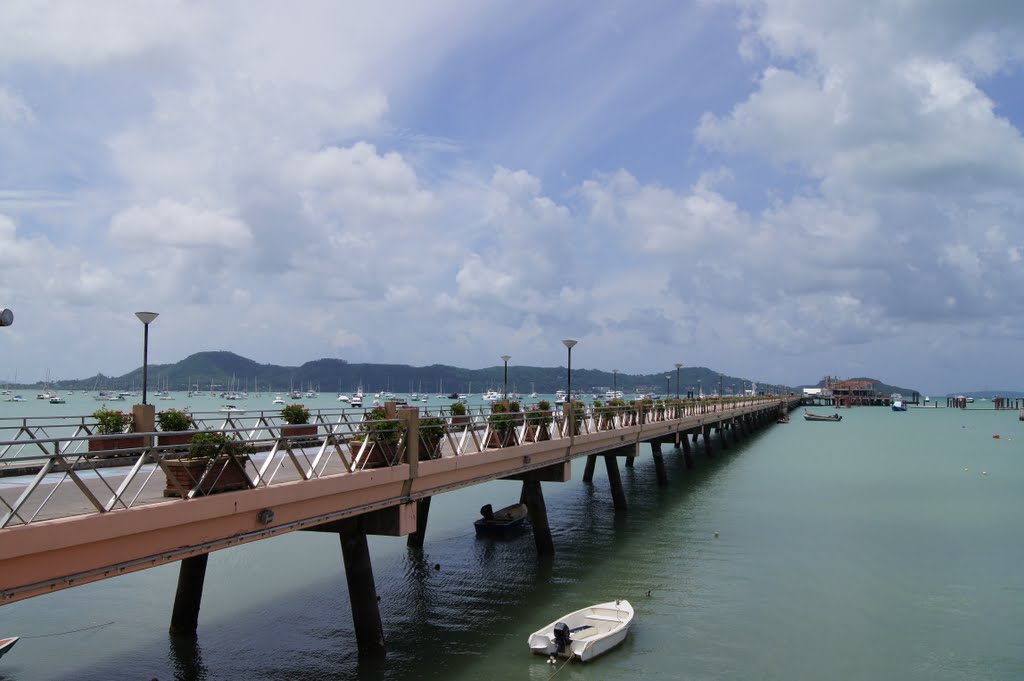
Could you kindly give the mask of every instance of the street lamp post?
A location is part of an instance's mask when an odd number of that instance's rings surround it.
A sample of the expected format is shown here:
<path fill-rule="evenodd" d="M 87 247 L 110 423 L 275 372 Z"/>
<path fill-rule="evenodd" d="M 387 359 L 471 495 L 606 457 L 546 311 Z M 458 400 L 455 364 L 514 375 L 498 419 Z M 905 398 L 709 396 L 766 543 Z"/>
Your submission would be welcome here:
<path fill-rule="evenodd" d="M 671 389 L 670 382 L 671 384 L 671 379 L 670 375 L 665 375 L 666 381 L 666 397 L 671 394 Z"/>
<path fill-rule="evenodd" d="M 503 397 L 506 402 L 508 398 L 507 387 L 508 362 L 511 356 L 508 355 L 502 355 L 501 358 L 504 363 L 504 384 Z"/>
<path fill-rule="evenodd" d="M 698 379 L 698 397 L 699 399 L 703 399 L 702 388 L 702 379 Z"/>
<path fill-rule="evenodd" d="M 681 363 L 675 363 L 675 367 L 677 371 L 676 374 L 676 399 L 678 400 L 680 397 L 680 372 L 682 365 Z"/>
<path fill-rule="evenodd" d="M 143 369 L 143 394 L 142 405 L 147 404 L 148 363 L 148 325 L 153 322 L 159 313 L 149 312 L 136 312 L 135 315 L 144 325 L 144 346 Z"/>
<path fill-rule="evenodd" d="M 619 371 L 618 369 L 612 369 L 613 377 L 613 399 L 617 397 L 617 375 Z"/>
<path fill-rule="evenodd" d="M 571 339 L 567 339 L 562 341 L 568 351 L 567 374 L 567 391 L 566 400 L 569 405 L 569 427 L 570 437 L 574 432 L 574 415 L 572 407 L 571 376 L 571 351 L 578 341 Z"/>

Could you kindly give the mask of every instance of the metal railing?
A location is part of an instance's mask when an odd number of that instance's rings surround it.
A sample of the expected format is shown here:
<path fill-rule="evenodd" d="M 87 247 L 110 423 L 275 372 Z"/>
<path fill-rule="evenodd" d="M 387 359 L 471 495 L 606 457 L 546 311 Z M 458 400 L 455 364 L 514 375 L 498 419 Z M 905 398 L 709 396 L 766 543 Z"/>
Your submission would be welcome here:
<path fill-rule="evenodd" d="M 307 426 L 282 423 L 279 410 L 248 413 L 199 412 L 191 414 L 198 431 L 221 436 L 203 449 L 203 465 L 182 476 L 179 463 L 199 453 L 200 445 L 189 442 L 196 430 L 187 431 L 96 435 L 96 422 L 89 417 L 0 419 L 0 473 L 18 473 L 20 477 L 0 477 L 0 529 L 86 513 L 101 513 L 164 501 L 171 495 L 187 499 L 214 493 L 224 477 L 233 474 L 237 490 L 355 473 L 366 469 L 407 463 L 412 451 L 418 460 L 472 455 L 490 449 L 579 437 L 610 430 L 656 425 L 702 414 L 723 414 L 746 407 L 780 402 L 772 398 L 746 398 L 727 401 L 690 400 L 579 407 L 575 409 L 543 411 L 534 408 L 516 412 L 491 413 L 489 404 L 468 409 L 464 416 L 451 413 L 451 408 L 388 408 L 393 418 L 369 419 L 369 409 L 318 410 L 312 413 Z M 53 436 L 59 428 L 68 434 Z"/>

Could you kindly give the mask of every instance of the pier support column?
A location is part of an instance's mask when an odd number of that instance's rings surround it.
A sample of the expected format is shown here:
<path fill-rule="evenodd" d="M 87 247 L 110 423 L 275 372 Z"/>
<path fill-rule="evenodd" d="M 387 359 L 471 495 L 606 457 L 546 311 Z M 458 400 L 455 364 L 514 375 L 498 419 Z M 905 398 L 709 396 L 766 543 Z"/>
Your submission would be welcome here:
<path fill-rule="evenodd" d="M 705 425 L 701 430 L 706 453 L 710 457 L 714 457 L 714 450 L 711 438 L 711 425 Z"/>
<path fill-rule="evenodd" d="M 720 422 L 717 427 L 716 430 L 718 437 L 720 448 L 727 451 L 730 447 L 727 435 L 727 430 L 728 426 L 725 424 Z"/>
<path fill-rule="evenodd" d="M 668 486 L 668 477 L 661 449 L 661 442 L 652 442 L 652 457 L 654 462 L 658 485 L 661 486 Z"/>
<path fill-rule="evenodd" d="M 416 501 L 416 530 L 408 535 L 407 540 L 407 547 L 414 548 L 422 548 L 424 544 L 425 536 L 431 500 L 431 497 L 426 497 Z"/>
<path fill-rule="evenodd" d="M 522 488 L 521 499 L 527 506 L 530 523 L 532 527 L 538 556 L 554 556 L 554 549 L 540 480 L 532 476 L 524 479 Z"/>
<path fill-rule="evenodd" d="M 633 456 L 627 456 L 625 459 L 625 468 L 634 468 L 634 462 L 637 456 Z M 652 446 L 653 448 L 653 443 Z"/>
<path fill-rule="evenodd" d="M 628 506 L 622 485 L 620 474 L 617 465 L 617 461 L 615 456 L 606 454 L 604 457 L 612 495 L 614 508 L 617 510 L 627 510 Z"/>
<path fill-rule="evenodd" d="M 366 657 L 384 657 L 386 653 L 383 629 L 366 536 L 362 529 L 339 532 L 359 655 Z"/>
<path fill-rule="evenodd" d="M 683 451 L 684 461 L 687 469 L 690 470 L 694 469 L 695 465 L 692 453 L 692 446 L 690 441 L 689 432 L 684 432 L 680 440 L 681 447 Z"/>
<path fill-rule="evenodd" d="M 206 570 L 209 554 L 205 553 L 195 556 L 185 558 L 180 562 L 179 573 L 169 632 L 175 636 L 196 636 Z"/>
<path fill-rule="evenodd" d="M 588 455 L 585 466 L 584 475 L 583 473 L 582 481 L 586 483 L 592 483 L 597 455 Z"/>

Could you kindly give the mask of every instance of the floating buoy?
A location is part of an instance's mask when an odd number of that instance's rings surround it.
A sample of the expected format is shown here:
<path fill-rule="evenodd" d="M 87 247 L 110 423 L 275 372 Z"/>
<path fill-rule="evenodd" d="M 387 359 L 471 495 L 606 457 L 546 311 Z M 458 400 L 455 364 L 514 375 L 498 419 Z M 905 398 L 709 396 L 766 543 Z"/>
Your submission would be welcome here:
<path fill-rule="evenodd" d="M 719 532 L 715 531 L 717 532 L 714 532 L 714 536 L 715 538 L 719 538 Z"/>
<path fill-rule="evenodd" d="M 968 472 L 969 469 L 968 468 L 964 468 L 964 472 Z"/>
<path fill-rule="evenodd" d="M 982 471 L 982 475 L 987 475 L 987 471 Z"/>
<path fill-rule="evenodd" d="M 991 437 L 994 439 L 1000 439 L 1000 435 L 998 434 L 996 434 Z"/>

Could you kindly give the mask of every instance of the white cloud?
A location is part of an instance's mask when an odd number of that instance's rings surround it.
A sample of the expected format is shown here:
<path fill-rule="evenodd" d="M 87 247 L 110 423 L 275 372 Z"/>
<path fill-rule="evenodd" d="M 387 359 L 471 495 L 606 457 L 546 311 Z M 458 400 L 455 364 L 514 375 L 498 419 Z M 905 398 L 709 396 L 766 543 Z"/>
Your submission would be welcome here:
<path fill-rule="evenodd" d="M 214 211 L 163 199 L 153 205 L 132 207 L 115 214 L 111 220 L 108 237 L 113 244 L 135 249 L 167 247 L 180 248 L 209 248 L 242 249 L 248 248 L 252 241 L 252 233 L 244 222 L 221 211 Z"/>

